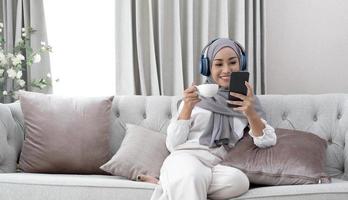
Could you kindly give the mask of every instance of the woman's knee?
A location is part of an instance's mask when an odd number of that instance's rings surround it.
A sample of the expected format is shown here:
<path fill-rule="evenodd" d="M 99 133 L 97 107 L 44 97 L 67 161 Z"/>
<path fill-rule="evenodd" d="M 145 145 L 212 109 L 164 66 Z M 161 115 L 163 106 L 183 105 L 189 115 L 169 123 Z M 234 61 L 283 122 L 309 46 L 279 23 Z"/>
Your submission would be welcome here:
<path fill-rule="evenodd" d="M 169 178 L 173 181 L 180 181 L 178 180 L 187 181 L 193 181 L 197 183 L 202 182 L 210 182 L 211 176 L 212 176 L 211 169 L 205 166 L 195 157 L 190 155 L 185 154 L 181 154 L 179 155 L 175 155 L 165 161 L 161 170 L 161 175 L 164 175 Z"/>
<path fill-rule="evenodd" d="M 209 190 L 209 197 L 212 199 L 226 199 L 238 196 L 248 191 L 249 187 L 249 181 L 246 175 L 240 170 L 235 168 L 224 166 L 220 167 L 218 166 L 217 168 L 213 169 L 213 176 L 211 184 Z"/>
<path fill-rule="evenodd" d="M 230 173 L 230 178 L 229 182 L 241 183 L 240 184 L 240 188 L 245 190 L 246 192 L 249 188 L 249 180 L 245 173 L 240 170 L 236 168 L 229 167 L 230 169 L 229 175 Z"/>
<path fill-rule="evenodd" d="M 235 192 L 233 192 L 234 197 L 236 195 L 238 196 L 245 193 L 249 190 L 250 183 L 248 178 L 245 173 L 244 174 L 241 170 L 237 169 L 238 172 L 235 172 L 234 175 L 234 177 L 230 180 L 237 183 L 237 185 L 234 185 L 234 186 L 239 189 Z M 233 185 L 232 186 L 233 188 Z"/>

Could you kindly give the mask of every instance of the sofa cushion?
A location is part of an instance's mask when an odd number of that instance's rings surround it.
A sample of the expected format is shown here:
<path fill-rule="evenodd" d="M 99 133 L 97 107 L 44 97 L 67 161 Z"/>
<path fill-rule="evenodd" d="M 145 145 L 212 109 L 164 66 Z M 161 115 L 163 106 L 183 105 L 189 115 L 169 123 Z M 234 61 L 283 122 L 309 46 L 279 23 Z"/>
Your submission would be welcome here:
<path fill-rule="evenodd" d="M 164 160 L 169 154 L 165 143 L 166 137 L 164 134 L 141 127 L 136 125 L 130 124 L 126 124 L 126 134 L 120 148 L 112 158 L 111 160 L 106 163 L 102 166 L 100 168 L 114 175 L 122 176 L 134 180 L 136 180 L 137 175 L 143 174 L 152 176 L 159 177 L 160 169 Z"/>
<path fill-rule="evenodd" d="M 111 158 L 109 140 L 111 133 L 111 107 L 113 97 L 64 97 L 28 92 L 20 92 L 20 103 L 24 116 L 26 134 L 19 161 L 19 168 L 25 172 L 58 173 L 95 174 L 105 173 L 98 167 Z"/>
<path fill-rule="evenodd" d="M 253 188 L 246 193 L 234 199 L 235 200 L 241 199 L 246 200 L 307 200 L 316 200 L 320 199 L 325 200 L 343 200 L 347 199 L 348 195 L 348 181 L 343 181 L 345 182 L 341 182 L 326 184 L 320 184 L 298 185 L 292 185 L 272 186 L 268 186 Z"/>
<path fill-rule="evenodd" d="M 30 173 L 6 173 L 4 174 L 0 174 L 0 199 L 3 200 L 66 200 L 129 200 L 150 199 L 153 191 L 156 185 L 151 183 L 131 181 L 121 177 L 105 175 L 86 175 L 64 174 L 52 174 Z"/>
<path fill-rule="evenodd" d="M 125 180 L 120 177 L 100 175 L 76 175 L 58 174 L 4 173 L 0 175 L 0 199 L 5 200 L 9 199 L 14 200 L 45 200 L 49 199 L 86 200 L 129 200 L 150 199 L 156 185 L 150 183 Z M 290 200 L 304 199 L 308 200 L 325 199 L 346 200 L 348 195 L 348 181 L 334 182 L 330 184 L 292 185 L 288 186 L 273 186 L 253 188 L 246 193 L 234 199 L 279 199 Z"/>
<path fill-rule="evenodd" d="M 278 129 L 275 130 L 277 135 L 277 143 L 275 146 L 267 148 L 259 148 L 253 143 L 253 139 L 247 134 L 237 143 L 235 147 L 229 151 L 222 164 L 232 166 L 240 169 L 245 172 L 252 183 L 267 185 L 305 184 L 322 183 L 326 183 L 330 182 L 330 178 L 325 172 L 326 141 L 311 133 L 294 130 L 284 129 Z"/>

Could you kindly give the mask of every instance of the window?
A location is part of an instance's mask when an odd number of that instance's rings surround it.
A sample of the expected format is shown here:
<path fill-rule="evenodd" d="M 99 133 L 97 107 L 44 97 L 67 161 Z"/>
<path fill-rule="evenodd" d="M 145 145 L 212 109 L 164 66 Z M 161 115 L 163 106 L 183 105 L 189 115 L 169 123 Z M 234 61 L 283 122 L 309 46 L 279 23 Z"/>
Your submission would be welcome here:
<path fill-rule="evenodd" d="M 115 91 L 115 18 L 114 14 L 115 10 L 115 0 L 106 0 L 102 1 L 96 0 L 45 0 L 44 4 L 48 41 L 54 51 L 50 55 L 52 75 L 53 79 L 59 79 L 59 81 L 53 84 L 53 94 L 73 96 L 91 96 L 114 95 Z"/>

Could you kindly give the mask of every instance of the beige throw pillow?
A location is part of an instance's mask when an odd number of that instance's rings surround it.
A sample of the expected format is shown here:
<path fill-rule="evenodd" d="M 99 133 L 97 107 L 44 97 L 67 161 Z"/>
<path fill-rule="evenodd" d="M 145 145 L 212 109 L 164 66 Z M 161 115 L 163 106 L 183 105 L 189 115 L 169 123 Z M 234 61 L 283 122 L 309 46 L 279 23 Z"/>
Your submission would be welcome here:
<path fill-rule="evenodd" d="M 122 176 L 132 180 L 136 180 L 137 175 L 143 174 L 152 176 L 159 177 L 160 169 L 164 160 L 170 154 L 166 147 L 166 135 L 159 132 L 153 131 L 136 125 L 130 124 L 126 124 L 126 134 L 124 139 L 121 144 L 120 148 L 112 158 L 112 159 L 99 168 L 114 175 Z"/>
<path fill-rule="evenodd" d="M 222 164 L 235 167 L 246 173 L 251 183 L 266 185 L 308 184 L 321 183 L 330 183 L 330 177 L 325 173 L 326 141 L 311 133 L 294 130 L 282 129 L 276 129 L 277 143 L 275 146 L 267 148 L 258 148 L 253 142 L 253 140 L 248 134 L 236 144 L 235 148 L 231 149 Z"/>
<path fill-rule="evenodd" d="M 30 92 L 20 92 L 20 103 L 24 116 L 26 133 L 20 157 L 19 164 L 20 169 L 25 172 L 54 173 L 101 174 L 106 174 L 98 167 L 111 158 L 110 151 L 109 139 L 111 135 L 111 118 L 112 114 L 111 109 L 113 97 L 62 97 Z"/>

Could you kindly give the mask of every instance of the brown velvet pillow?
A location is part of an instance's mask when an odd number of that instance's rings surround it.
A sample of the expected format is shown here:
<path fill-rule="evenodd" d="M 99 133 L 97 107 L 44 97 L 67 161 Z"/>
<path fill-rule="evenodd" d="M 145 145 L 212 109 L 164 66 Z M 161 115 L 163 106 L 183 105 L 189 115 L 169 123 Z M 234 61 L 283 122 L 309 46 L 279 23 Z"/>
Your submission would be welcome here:
<path fill-rule="evenodd" d="M 266 185 L 308 184 L 321 183 L 329 183 L 331 179 L 325 172 L 326 145 L 327 145 L 326 141 L 311 133 L 294 130 L 282 129 L 276 129 L 277 143 L 275 146 L 266 148 L 259 148 L 253 143 L 253 139 L 247 134 L 237 143 L 235 147 L 229 151 L 222 164 L 238 168 L 239 169 L 246 173 L 251 183 Z"/>
<path fill-rule="evenodd" d="M 25 172 L 52 173 L 102 174 L 106 174 L 98 167 L 111 158 L 110 151 L 109 139 L 111 135 L 111 118 L 112 114 L 111 109 L 113 97 L 62 97 L 30 92 L 20 92 L 20 104 L 24 117 L 26 134 L 21 153 L 19 163 L 20 169 Z"/>
<path fill-rule="evenodd" d="M 165 144 L 166 140 L 166 135 L 146 128 L 131 124 L 126 124 L 127 128 L 125 137 L 121 144 L 120 148 L 112 158 L 111 160 L 106 163 L 102 166 L 100 168 L 114 175 L 122 176 L 132 180 L 136 180 L 137 175 L 143 174 L 146 175 L 150 175 L 155 177 L 159 177 L 160 169 L 165 159 L 169 154 Z"/>

